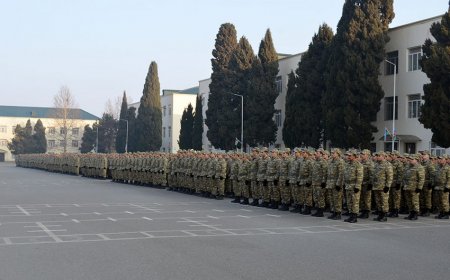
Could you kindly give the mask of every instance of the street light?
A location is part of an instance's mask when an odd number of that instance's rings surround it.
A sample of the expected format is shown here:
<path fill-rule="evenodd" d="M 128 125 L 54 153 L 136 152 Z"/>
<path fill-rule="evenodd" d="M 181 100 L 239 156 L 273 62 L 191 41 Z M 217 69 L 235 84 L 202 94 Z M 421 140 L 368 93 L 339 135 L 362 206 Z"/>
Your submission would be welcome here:
<path fill-rule="evenodd" d="M 124 119 L 119 119 L 119 121 L 125 121 L 126 123 L 126 138 L 125 149 L 125 153 L 127 153 L 128 139 L 128 120 Z"/>
<path fill-rule="evenodd" d="M 97 124 L 96 127 L 96 153 L 98 153 L 98 128 L 99 124 Z"/>
<path fill-rule="evenodd" d="M 395 131 L 395 119 L 396 109 L 395 105 L 396 105 L 395 99 L 396 95 L 396 79 L 397 65 L 394 63 L 386 59 L 385 60 L 386 62 L 394 66 L 394 73 L 393 92 L 393 113 L 392 132 L 391 136 L 392 144 L 392 152 L 394 151 L 394 147 L 395 141 L 394 137 Z"/>
<path fill-rule="evenodd" d="M 236 96 L 239 96 L 241 99 L 241 141 L 240 139 L 241 145 L 241 152 L 243 152 L 243 125 L 244 127 L 243 118 L 243 95 L 236 94 L 232 93 L 229 93 Z"/>

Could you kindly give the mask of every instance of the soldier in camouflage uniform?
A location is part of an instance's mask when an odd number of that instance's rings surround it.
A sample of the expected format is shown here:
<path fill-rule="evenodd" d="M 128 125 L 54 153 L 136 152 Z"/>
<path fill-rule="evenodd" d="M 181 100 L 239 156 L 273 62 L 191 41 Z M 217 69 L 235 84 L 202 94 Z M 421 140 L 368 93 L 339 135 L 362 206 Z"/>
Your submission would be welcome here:
<path fill-rule="evenodd" d="M 262 201 L 258 206 L 261 207 L 269 207 L 270 197 L 265 194 L 269 194 L 269 192 L 265 189 L 269 187 L 268 186 L 266 175 L 268 160 L 267 149 L 264 148 L 258 161 L 258 170 L 257 174 L 258 188 L 258 192 Z"/>
<path fill-rule="evenodd" d="M 405 219 L 413 220 L 417 220 L 420 208 L 419 200 L 419 196 L 424 184 L 425 178 L 425 170 L 423 166 L 419 164 L 416 155 L 409 155 L 405 157 L 408 159 L 408 164 L 405 171 L 403 188 L 405 192 L 405 199 L 408 207 L 409 213 L 408 217 L 405 217 Z"/>
<path fill-rule="evenodd" d="M 314 203 L 316 204 L 317 210 L 312 216 L 317 217 L 322 217 L 324 216 L 323 212 L 325 207 L 325 191 L 326 185 L 327 167 L 328 153 L 322 149 L 316 150 L 316 158 L 313 164 L 312 169 L 312 181 L 313 195 Z"/>
<path fill-rule="evenodd" d="M 375 153 L 373 158 L 375 162 L 375 165 L 373 177 L 373 192 L 375 199 L 377 207 L 378 217 L 374 218 L 375 221 L 383 222 L 387 222 L 387 214 L 389 206 L 388 202 L 390 186 L 392 185 L 393 175 L 392 165 L 385 159 L 385 152 L 379 152 Z"/>
<path fill-rule="evenodd" d="M 265 188 L 264 199 L 266 201 L 267 197 L 270 202 L 270 208 L 277 209 L 280 201 L 280 195 L 278 187 L 279 175 L 279 171 L 280 159 L 278 154 L 278 150 L 274 149 L 272 152 L 267 164 L 266 177 L 268 187 Z"/>
<path fill-rule="evenodd" d="M 316 154 L 308 151 L 304 151 L 302 159 L 300 159 L 299 168 L 298 183 L 299 181 L 300 190 L 299 194 L 300 204 L 304 206 L 303 210 L 300 214 L 306 215 L 310 215 L 313 205 L 313 184 L 312 186 L 313 178 L 313 171 L 315 160 Z"/>
<path fill-rule="evenodd" d="M 288 175 L 290 191 L 292 195 L 293 203 L 293 208 L 290 212 L 296 213 L 300 213 L 302 210 L 302 206 L 300 197 L 299 174 L 300 161 L 304 159 L 301 156 L 301 150 L 296 148 L 294 151 L 294 156 L 290 156 L 288 159 Z"/>
<path fill-rule="evenodd" d="M 215 198 L 220 200 L 224 198 L 225 192 L 225 181 L 226 175 L 227 163 L 224 157 L 225 156 L 221 154 L 217 154 L 219 155 L 216 155 L 217 160 L 216 162 L 214 179 L 215 178 L 216 193 Z"/>
<path fill-rule="evenodd" d="M 239 196 L 243 199 L 240 204 L 248 205 L 249 203 L 250 189 L 250 173 L 251 163 L 248 156 L 244 155 L 239 161 L 238 163 L 239 169 L 238 173 L 239 191 Z"/>
<path fill-rule="evenodd" d="M 344 168 L 344 179 L 343 179 L 346 192 L 347 204 L 350 213 L 349 218 L 346 219 L 345 222 L 353 223 L 357 223 L 357 216 L 359 212 L 360 198 L 360 191 L 362 187 L 363 178 L 364 174 L 364 166 L 360 163 L 355 150 L 353 150 L 346 152 L 346 164 Z"/>
<path fill-rule="evenodd" d="M 251 160 L 250 173 L 251 194 L 252 200 L 253 198 L 251 205 L 255 206 L 259 205 L 259 198 L 260 198 L 258 190 L 258 183 L 257 178 L 258 170 L 259 154 L 259 150 L 255 147 L 252 151 L 252 156 Z"/>
<path fill-rule="evenodd" d="M 421 194 L 420 195 L 420 204 L 422 211 L 419 215 L 426 217 L 430 216 L 430 213 L 432 209 L 432 193 L 434 185 L 435 164 L 430 160 L 430 156 L 428 152 L 422 152 L 420 158 L 419 157 L 420 163 L 425 169 L 425 179 Z"/>
<path fill-rule="evenodd" d="M 281 197 L 281 205 L 279 208 L 280 211 L 288 211 L 290 206 L 291 198 L 290 188 L 288 179 L 289 171 L 289 163 L 292 156 L 290 156 L 290 149 L 285 149 L 281 154 L 281 156 L 279 168 L 279 178 L 278 185 Z"/>
<path fill-rule="evenodd" d="M 342 208 L 343 190 L 344 168 L 345 164 L 343 159 L 341 158 L 342 152 L 338 149 L 332 149 L 331 156 L 330 160 L 328 162 L 327 175 L 327 179 L 326 188 L 331 195 L 331 208 L 332 214 L 327 218 L 335 220 L 340 220 L 341 218 Z"/>
<path fill-rule="evenodd" d="M 450 181 L 450 158 L 448 157 L 442 156 L 438 157 L 434 175 L 434 183 L 435 181 L 434 191 L 436 192 L 438 199 L 438 203 L 439 215 L 435 216 L 436 219 L 449 219 L 449 203 Z"/>
<path fill-rule="evenodd" d="M 359 218 L 365 219 L 369 218 L 369 214 L 371 210 L 372 196 L 372 190 L 373 186 L 372 181 L 373 181 L 374 163 L 370 156 L 370 151 L 366 149 L 360 153 L 359 158 L 360 156 L 360 161 L 363 165 L 363 179 L 361 193 L 360 197 L 361 199 L 360 205 L 361 213 L 358 217 Z"/>
<path fill-rule="evenodd" d="M 401 187 L 403 183 L 403 179 L 405 167 L 403 162 L 402 157 L 396 150 L 390 154 L 390 162 L 393 168 L 393 179 L 390 191 L 390 211 L 387 217 L 398 217 L 399 211 L 401 204 L 401 198 L 402 196 Z"/>

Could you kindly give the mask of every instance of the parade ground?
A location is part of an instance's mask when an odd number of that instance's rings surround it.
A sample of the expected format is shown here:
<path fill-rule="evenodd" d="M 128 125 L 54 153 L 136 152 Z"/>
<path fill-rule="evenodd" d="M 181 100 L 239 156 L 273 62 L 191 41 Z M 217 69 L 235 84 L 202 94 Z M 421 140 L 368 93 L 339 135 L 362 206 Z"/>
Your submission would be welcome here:
<path fill-rule="evenodd" d="M 354 224 L 268 209 L 230 203 L 230 199 L 215 200 L 149 187 L 131 185 L 15 167 L 12 163 L 0 163 L 0 279 L 43 279 L 139 279 L 172 280 L 181 279 L 210 280 L 259 279 L 448 279 L 449 241 L 450 224 L 449 220 L 437 220 L 432 217 L 412 221 L 390 218 L 386 224 L 363 219 Z"/>

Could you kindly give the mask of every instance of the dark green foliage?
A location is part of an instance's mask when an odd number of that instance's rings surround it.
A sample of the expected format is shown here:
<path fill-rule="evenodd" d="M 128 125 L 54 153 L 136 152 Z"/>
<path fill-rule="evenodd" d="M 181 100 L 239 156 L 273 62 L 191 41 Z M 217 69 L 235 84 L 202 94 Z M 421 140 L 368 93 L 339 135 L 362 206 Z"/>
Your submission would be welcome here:
<path fill-rule="evenodd" d="M 118 122 L 111 114 L 104 113 L 99 123 L 98 132 L 98 153 L 111 153 L 115 152 L 115 138 L 116 140 Z"/>
<path fill-rule="evenodd" d="M 128 152 L 135 152 L 137 151 L 136 144 L 137 133 L 135 132 L 136 130 L 136 108 L 132 107 L 130 107 L 127 112 L 128 128 Z"/>
<path fill-rule="evenodd" d="M 207 136 L 211 143 L 214 147 L 226 150 L 232 150 L 235 146 L 236 129 L 236 124 L 239 125 L 239 120 L 238 116 L 234 111 L 236 108 L 236 98 L 229 93 L 233 93 L 233 86 L 232 71 L 229 67 L 230 61 L 237 46 L 236 31 L 234 25 L 228 23 L 222 24 L 216 37 L 215 48 L 212 53 L 213 57 L 211 60 L 212 65 L 211 84 L 209 85 L 210 91 L 208 102 L 208 108 L 206 112 L 206 118 L 205 123 L 208 127 Z"/>
<path fill-rule="evenodd" d="M 42 122 L 39 118 L 34 127 L 34 133 L 32 137 L 33 148 L 33 152 L 36 153 L 46 153 L 47 149 L 47 140 L 45 134 L 45 128 Z"/>
<path fill-rule="evenodd" d="M 193 108 L 191 104 L 189 104 L 187 108 L 183 111 L 182 117 L 180 122 L 181 126 L 179 138 L 178 142 L 179 146 L 179 148 L 184 150 L 191 149 L 193 148 L 192 141 L 193 131 L 194 117 L 193 112 Z"/>
<path fill-rule="evenodd" d="M 23 128 L 19 125 L 18 124 L 15 128 L 14 133 L 14 138 L 8 144 L 8 149 L 12 151 L 10 152 L 15 155 L 27 153 L 26 148 L 26 137 L 25 128 Z"/>
<path fill-rule="evenodd" d="M 384 94 L 378 80 L 380 63 L 384 60 L 385 54 L 384 46 L 388 40 L 387 32 L 389 24 L 394 17 L 392 0 L 346 0 L 343 9 L 343 13 L 338 25 L 337 32 L 332 42 L 327 74 L 327 90 L 322 102 L 325 115 L 325 140 L 330 140 L 332 146 L 344 148 L 354 147 L 363 148 L 369 148 L 373 133 L 378 130 L 371 124 L 380 108 L 380 102 Z"/>
<path fill-rule="evenodd" d="M 425 102 L 421 108 L 421 114 L 419 121 L 427 128 L 433 132 L 432 141 L 438 145 L 445 148 L 450 147 L 450 55 L 450 8 L 444 15 L 440 23 L 434 23 L 430 29 L 431 33 L 436 40 L 435 44 L 428 38 L 423 46 L 423 54 L 421 62 L 422 71 L 425 72 L 430 80 L 430 83 L 424 85 L 424 98 Z"/>
<path fill-rule="evenodd" d="M 162 135 L 162 120 L 160 96 L 160 85 L 158 75 L 157 63 L 153 61 L 150 65 L 144 86 L 143 92 L 143 96 L 141 97 L 136 124 L 136 151 L 156 151 L 160 149 L 162 142 L 161 133 Z"/>
<path fill-rule="evenodd" d="M 304 146 L 317 148 L 320 146 L 323 132 L 323 115 L 321 103 L 322 97 L 326 89 L 324 81 L 324 74 L 329 55 L 329 47 L 333 37 L 333 31 L 328 25 L 323 24 L 319 29 L 312 39 L 307 52 L 302 56 L 295 74 L 291 73 L 289 77 L 287 97 L 286 98 L 286 115 L 283 130 L 283 138 L 287 147 L 297 147 Z"/>
<path fill-rule="evenodd" d="M 96 144 L 96 126 L 94 123 L 95 129 L 95 130 L 93 129 L 88 125 L 87 124 L 84 128 L 84 133 L 83 133 L 81 145 L 79 149 L 81 153 L 88 153 L 94 151 L 94 149 Z"/>
<path fill-rule="evenodd" d="M 202 99 L 200 95 L 197 95 L 196 101 L 196 105 L 193 124 L 192 141 L 192 148 L 195 150 L 202 150 L 203 127 L 202 103 Z"/>
<path fill-rule="evenodd" d="M 127 120 L 128 107 L 126 93 L 124 90 L 123 97 L 121 107 L 120 115 L 119 117 L 118 130 L 115 144 L 117 153 L 124 153 L 125 151 L 126 140 L 127 134 L 127 122 L 124 120 Z"/>

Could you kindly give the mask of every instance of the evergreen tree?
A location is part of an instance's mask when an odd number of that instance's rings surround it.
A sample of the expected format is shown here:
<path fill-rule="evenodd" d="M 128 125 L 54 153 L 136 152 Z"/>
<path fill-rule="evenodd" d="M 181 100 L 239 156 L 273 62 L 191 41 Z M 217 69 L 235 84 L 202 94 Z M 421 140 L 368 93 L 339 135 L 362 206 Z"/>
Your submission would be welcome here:
<path fill-rule="evenodd" d="M 192 141 L 192 148 L 195 150 L 202 150 L 203 129 L 203 125 L 202 104 L 202 99 L 200 95 L 198 95 L 197 94 L 195 111 L 193 124 Z"/>
<path fill-rule="evenodd" d="M 153 61 L 150 65 L 144 86 L 143 95 L 141 98 L 138 113 L 136 125 L 136 149 L 139 151 L 156 151 L 160 149 L 162 142 L 161 134 L 162 132 L 162 120 L 160 96 L 160 85 L 158 75 L 157 64 Z"/>
<path fill-rule="evenodd" d="M 321 104 L 322 97 L 326 89 L 324 82 L 324 73 L 328 59 L 329 47 L 333 37 L 333 32 L 328 25 L 323 24 L 319 29 L 312 39 L 307 52 L 302 56 L 296 71 L 296 76 L 292 73 L 289 78 L 286 108 L 285 126 L 283 128 L 283 137 L 287 146 L 292 147 L 308 146 L 316 148 L 320 147 L 323 130 L 323 114 Z M 289 84 L 290 83 L 295 83 L 295 85 Z"/>
<path fill-rule="evenodd" d="M 132 107 L 130 107 L 127 112 L 128 128 L 128 152 L 135 152 L 137 151 L 136 144 L 137 133 L 135 132 L 136 130 L 136 108 Z"/>
<path fill-rule="evenodd" d="M 29 153 L 33 153 L 34 147 L 32 135 L 33 133 L 33 127 L 32 127 L 30 119 L 28 119 L 25 126 L 24 131 L 25 135 L 23 140 L 24 152 L 24 153 L 28 154 Z"/>
<path fill-rule="evenodd" d="M 193 131 L 194 117 L 193 112 L 193 108 L 191 104 L 189 104 L 187 108 L 183 111 L 182 117 L 180 123 L 181 123 L 181 127 L 180 132 L 178 143 L 180 148 L 184 150 L 191 149 L 193 148 L 192 141 Z"/>
<path fill-rule="evenodd" d="M 212 53 L 213 57 L 211 60 L 212 65 L 211 84 L 209 85 L 210 91 L 208 102 L 208 109 L 206 112 L 206 118 L 205 123 L 208 127 L 207 136 L 211 143 L 214 147 L 226 150 L 234 149 L 236 124 L 240 121 L 232 111 L 236 108 L 235 104 L 236 96 L 231 95 L 234 85 L 231 76 L 231 71 L 229 67 L 230 60 L 237 45 L 236 31 L 234 25 L 228 23 L 222 24 L 216 37 L 215 48 Z"/>
<path fill-rule="evenodd" d="M 88 153 L 94 151 L 94 150 L 96 143 L 96 130 L 94 130 L 88 125 L 87 124 L 84 128 L 84 133 L 83 133 L 81 145 L 79 149 L 81 153 Z"/>
<path fill-rule="evenodd" d="M 127 122 L 123 120 L 127 120 L 128 107 L 126 93 L 124 90 L 122 101 L 120 113 L 118 123 L 118 130 L 115 144 L 117 153 L 124 153 L 125 151 L 126 140 L 127 134 Z"/>
<path fill-rule="evenodd" d="M 113 116 L 107 113 L 104 113 L 99 123 L 98 132 L 98 153 L 111 153 L 115 152 L 115 141 L 117 133 L 117 120 L 115 120 Z"/>
<path fill-rule="evenodd" d="M 388 40 L 387 32 L 389 24 L 394 17 L 393 6 L 393 0 L 345 0 L 342 16 L 338 24 L 337 32 L 332 42 L 327 74 L 327 90 L 323 100 L 323 109 L 326 114 L 325 137 L 336 147 L 347 148 L 352 147 L 369 148 L 373 133 L 377 131 L 372 124 L 380 107 L 380 100 L 385 95 L 378 81 L 380 63 L 385 59 L 385 45 Z"/>
<path fill-rule="evenodd" d="M 45 128 L 43 125 L 42 120 L 38 119 L 34 127 L 34 133 L 32 137 L 33 147 L 33 153 L 46 153 L 47 149 L 47 140 L 45 134 Z"/>
<path fill-rule="evenodd" d="M 18 124 L 15 128 L 14 132 L 14 136 L 12 140 L 7 145 L 12 154 L 16 155 L 20 154 L 24 154 L 26 153 L 25 146 L 25 140 L 26 136 L 25 129 L 23 128 L 19 125 Z"/>
<path fill-rule="evenodd" d="M 419 121 L 427 128 L 433 132 L 432 141 L 442 147 L 446 148 L 450 147 L 450 54 L 450 1 L 449 8 L 442 18 L 441 23 L 433 23 L 430 32 L 436 40 L 435 44 L 428 38 L 423 46 L 423 56 L 421 60 L 422 71 L 426 73 L 428 78 L 430 79 L 430 83 L 424 85 L 424 98 L 425 102 L 421 108 L 421 114 Z"/>

